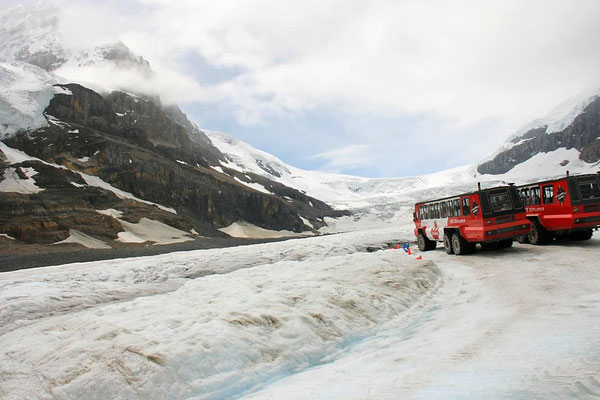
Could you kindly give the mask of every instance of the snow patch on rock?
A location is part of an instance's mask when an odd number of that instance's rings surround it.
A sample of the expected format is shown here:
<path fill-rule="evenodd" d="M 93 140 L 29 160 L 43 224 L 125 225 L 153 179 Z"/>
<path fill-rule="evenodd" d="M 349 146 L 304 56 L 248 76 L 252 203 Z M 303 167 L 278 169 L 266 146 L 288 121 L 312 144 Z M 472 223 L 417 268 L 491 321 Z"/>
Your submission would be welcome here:
<path fill-rule="evenodd" d="M 126 231 L 118 233 L 118 241 L 125 243 L 135 243 L 154 242 L 155 245 L 170 244 L 195 240 L 188 235 L 188 233 L 177 229 L 158 221 L 149 219 L 144 217 L 137 223 L 133 223 L 122 220 L 118 220 Z"/>
<path fill-rule="evenodd" d="M 17 173 L 17 168 L 7 168 L 4 172 L 4 179 L 0 183 L 0 192 L 9 192 L 25 194 L 34 194 L 44 190 L 36 185 L 36 181 L 32 178 L 38 173 L 32 168 L 19 168 L 26 175 L 27 179 L 22 179 Z"/>
<path fill-rule="evenodd" d="M 311 231 L 300 233 L 284 230 L 278 231 L 268 230 L 244 221 L 238 221 L 224 228 L 218 229 L 232 237 L 241 238 L 277 238 L 290 237 L 309 236 L 313 234 Z"/>
<path fill-rule="evenodd" d="M 90 175 L 81 172 L 77 172 L 81 175 L 88 185 L 102 188 L 108 190 L 112 192 L 120 198 L 124 198 L 134 200 L 146 204 L 155 206 L 165 211 L 177 214 L 176 210 L 156 203 L 137 198 L 137 197 L 130 193 L 119 189 L 104 181 L 100 178 L 96 176 Z"/>
<path fill-rule="evenodd" d="M 69 237 L 65 240 L 54 243 L 55 245 L 65 243 L 73 243 L 80 244 L 88 248 L 97 249 L 109 249 L 112 247 L 100 240 L 92 237 L 86 234 L 74 229 L 69 229 Z"/>
<path fill-rule="evenodd" d="M 243 185 L 263 193 L 268 194 L 273 194 L 273 193 L 269 191 L 262 185 L 258 183 L 251 183 L 243 181 L 237 177 L 234 177 L 235 180 Z"/>

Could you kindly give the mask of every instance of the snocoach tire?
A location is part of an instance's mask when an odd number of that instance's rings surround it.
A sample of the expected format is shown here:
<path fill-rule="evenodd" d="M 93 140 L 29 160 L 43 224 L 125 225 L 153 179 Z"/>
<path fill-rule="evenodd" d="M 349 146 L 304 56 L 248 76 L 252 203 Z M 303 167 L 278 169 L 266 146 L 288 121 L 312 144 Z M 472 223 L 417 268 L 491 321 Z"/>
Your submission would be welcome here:
<path fill-rule="evenodd" d="M 454 234 L 452 237 L 452 246 L 455 254 L 458 255 L 463 255 L 467 254 L 472 253 L 474 247 L 472 243 L 470 243 L 463 238 L 458 234 Z"/>
<path fill-rule="evenodd" d="M 420 251 L 427 251 L 427 244 L 426 239 L 423 234 L 424 233 L 419 233 L 417 239 L 417 244 Z"/>
<path fill-rule="evenodd" d="M 432 250 L 436 248 L 436 241 L 433 241 L 429 239 L 421 232 L 420 232 L 417 238 L 417 244 L 420 251 L 427 251 Z"/>
<path fill-rule="evenodd" d="M 523 244 L 528 244 L 529 242 L 528 235 L 524 235 L 522 236 L 518 236 L 517 239 L 518 243 Z"/>
<path fill-rule="evenodd" d="M 550 241 L 552 237 L 545 228 L 541 225 L 537 219 L 532 219 L 532 225 L 531 230 L 527 236 L 530 243 L 536 245 L 541 245 L 546 244 Z"/>
<path fill-rule="evenodd" d="M 454 254 L 454 250 L 453 250 L 451 238 L 446 234 L 444 234 L 443 240 L 444 248 L 447 254 Z"/>

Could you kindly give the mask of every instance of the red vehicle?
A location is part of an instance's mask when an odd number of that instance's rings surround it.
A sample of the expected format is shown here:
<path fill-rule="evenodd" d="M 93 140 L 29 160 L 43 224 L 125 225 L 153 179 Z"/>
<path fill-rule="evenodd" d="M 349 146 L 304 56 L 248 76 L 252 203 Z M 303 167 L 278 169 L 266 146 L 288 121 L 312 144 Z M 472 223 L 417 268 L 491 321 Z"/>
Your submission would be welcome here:
<path fill-rule="evenodd" d="M 529 234 L 518 239 L 522 243 L 529 242 L 533 244 L 544 244 L 550 242 L 554 237 L 561 238 L 568 238 L 574 240 L 586 240 L 592 238 L 593 230 L 600 226 L 600 174 L 591 174 L 571 176 L 567 175 L 561 178 L 524 185 L 518 187 L 519 193 L 527 212 L 527 217 L 532 223 L 532 228 Z"/>
<path fill-rule="evenodd" d="M 525 210 L 515 186 L 511 185 L 491 188 L 465 194 L 434 200 L 416 203 L 414 212 L 415 232 L 419 249 L 423 251 L 435 249 L 438 241 L 443 241 L 446 253 L 462 255 L 473 252 L 477 243 L 486 248 L 503 248 L 512 246 L 513 238 L 527 234 L 532 226 L 526 215 Z"/>

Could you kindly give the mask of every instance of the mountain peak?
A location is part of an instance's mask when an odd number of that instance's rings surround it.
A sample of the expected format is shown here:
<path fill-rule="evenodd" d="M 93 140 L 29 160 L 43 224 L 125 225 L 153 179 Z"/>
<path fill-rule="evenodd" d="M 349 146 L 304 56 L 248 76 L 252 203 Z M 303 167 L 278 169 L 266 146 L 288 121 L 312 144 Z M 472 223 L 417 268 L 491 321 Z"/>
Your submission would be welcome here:
<path fill-rule="evenodd" d="M 48 71 L 55 69 L 66 61 L 65 53 L 59 31 L 59 25 L 61 10 L 53 5 L 49 5 L 44 2 L 40 2 L 29 5 L 19 5 L 4 11 L 0 13 L 0 61 L 30 63 Z"/>
<path fill-rule="evenodd" d="M 585 108 L 596 99 L 600 96 L 600 83 L 571 97 L 562 102 L 549 111 L 544 117 L 536 119 L 525 125 L 516 131 L 514 135 L 509 140 L 514 143 L 518 142 L 524 135 L 533 130 L 543 128 L 546 134 L 562 131 L 571 125 L 577 116 L 584 112 Z"/>

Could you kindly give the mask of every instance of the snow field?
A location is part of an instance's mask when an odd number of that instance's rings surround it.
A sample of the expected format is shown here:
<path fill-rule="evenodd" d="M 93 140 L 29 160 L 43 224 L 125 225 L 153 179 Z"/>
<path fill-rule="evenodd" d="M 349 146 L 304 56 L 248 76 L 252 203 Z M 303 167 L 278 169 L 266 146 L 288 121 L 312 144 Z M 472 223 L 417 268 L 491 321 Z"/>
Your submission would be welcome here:
<path fill-rule="evenodd" d="M 597 333 L 600 325 L 600 294 L 598 290 L 600 241 L 597 234 L 590 242 L 562 243 L 544 247 L 516 244 L 514 248 L 497 251 L 479 251 L 470 257 L 454 257 L 446 255 L 442 249 L 421 254 L 425 259 L 434 261 L 440 268 L 444 283 L 409 325 L 397 317 L 371 337 L 353 346 L 343 355 L 330 363 L 316 366 L 276 382 L 243 398 L 254 399 L 309 399 L 512 399 L 597 399 L 600 395 L 600 337 Z"/>
<path fill-rule="evenodd" d="M 0 274 L 0 335 L 17 327 L 45 317 L 50 314 L 55 315 L 117 301 L 125 301 L 141 296 L 173 291 L 191 279 L 212 274 L 224 274 L 240 269 L 286 261 L 305 261 L 318 260 L 366 251 L 367 247 L 377 247 L 389 241 L 399 241 L 394 229 L 356 232 L 297 240 L 230 248 L 177 252 L 154 256 L 92 262 L 14 271 Z"/>
<path fill-rule="evenodd" d="M 224 274 L 207 276 L 181 281 L 172 276 L 162 283 L 172 291 L 156 295 L 140 290 L 129 300 L 106 299 L 108 304 L 92 307 L 81 305 L 78 312 L 63 308 L 52 298 L 74 295 L 84 302 L 90 286 L 78 285 L 88 279 L 89 284 L 101 286 L 102 280 L 94 263 L 45 269 L 45 273 L 30 271 L 2 275 L 1 308 L 31 308 L 26 317 L 35 317 L 35 301 L 47 310 L 30 321 L 9 320 L 0 339 L 0 357 L 8 361 L 0 366 L 0 391 L 8 398 L 163 398 L 167 392 L 170 398 L 221 398 L 238 395 L 270 381 L 336 357 L 343 347 L 377 330 L 378 326 L 407 311 L 416 301 L 435 287 L 440 272 L 434 264 L 415 260 L 399 251 L 335 254 L 326 257 L 302 254 L 296 247 L 319 252 L 314 240 L 303 239 L 301 244 L 289 242 L 276 244 L 268 249 L 261 245 L 231 250 L 239 268 L 245 265 L 249 252 L 276 255 L 277 250 L 290 252 L 271 264 L 263 257 L 263 264 Z M 168 261 L 160 256 L 133 260 L 139 269 L 150 269 Z M 200 258 L 208 251 L 180 253 L 187 259 Z M 59 275 L 45 288 L 40 280 L 54 273 Z M 170 273 L 186 264 L 175 257 Z M 104 279 L 103 284 L 115 290 L 119 285 Z M 138 285 L 152 291 L 148 282 Z M 44 304 L 44 297 L 55 307 Z M 127 259 L 118 262 L 127 267 Z M 126 267 L 122 274 L 131 276 Z"/>

